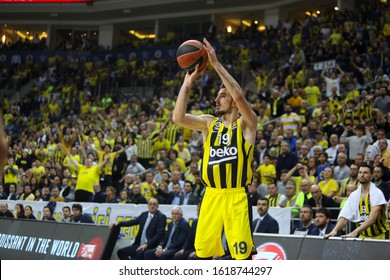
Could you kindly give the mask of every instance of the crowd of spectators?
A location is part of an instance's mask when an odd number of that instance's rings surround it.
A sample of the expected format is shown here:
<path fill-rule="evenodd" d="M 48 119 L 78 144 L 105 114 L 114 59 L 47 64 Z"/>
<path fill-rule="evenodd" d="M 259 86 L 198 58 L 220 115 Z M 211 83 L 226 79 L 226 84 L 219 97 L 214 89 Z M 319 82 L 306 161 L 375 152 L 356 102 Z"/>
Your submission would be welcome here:
<path fill-rule="evenodd" d="M 390 13 L 386 5 L 368 2 L 352 11 L 329 11 L 301 22 L 286 20 L 277 27 L 260 32 L 254 27 L 231 34 L 215 33 L 214 41 L 227 67 L 241 83 L 258 116 L 258 126 L 253 166 L 255 190 L 262 196 L 267 196 L 270 207 L 302 207 L 308 203 L 315 207 L 338 207 L 358 185 L 357 168 L 363 161 L 375 167 L 373 180 L 389 201 L 390 135 L 390 65 L 389 61 L 390 33 Z M 161 204 L 185 205 L 198 203 L 204 191 L 199 171 L 201 161 L 203 137 L 199 132 L 183 129 L 172 122 L 171 114 L 184 73 L 174 62 L 165 59 L 149 61 L 120 58 L 115 61 L 78 61 L 72 58 L 66 59 L 52 55 L 45 65 L 22 63 L 20 67 L 34 72 L 34 86 L 18 103 L 12 103 L 7 99 L 2 100 L 2 109 L 9 150 L 0 191 L 0 199 L 48 201 L 52 202 L 145 203 L 153 197 Z M 213 72 L 206 69 L 196 88 L 192 92 L 189 107 L 192 114 L 206 114 L 214 110 L 214 95 L 220 83 Z M 153 86 L 153 94 L 124 94 L 120 89 L 130 81 L 132 86 Z M 334 66 L 315 70 L 314 63 L 334 59 Z M 84 170 L 93 170 L 93 174 L 85 180 Z"/>

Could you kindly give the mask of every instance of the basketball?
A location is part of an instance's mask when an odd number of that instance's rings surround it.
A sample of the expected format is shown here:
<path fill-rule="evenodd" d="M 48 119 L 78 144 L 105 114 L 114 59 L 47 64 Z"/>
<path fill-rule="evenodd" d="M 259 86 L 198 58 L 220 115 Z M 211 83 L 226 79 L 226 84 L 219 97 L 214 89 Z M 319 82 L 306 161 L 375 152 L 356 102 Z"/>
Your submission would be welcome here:
<path fill-rule="evenodd" d="M 208 57 L 207 52 L 204 46 L 200 41 L 194 40 L 188 40 L 180 45 L 177 51 L 177 61 L 180 67 L 184 70 L 189 72 L 193 70 L 198 63 L 199 65 L 199 71 L 203 71 L 207 67 L 208 63 Z"/>

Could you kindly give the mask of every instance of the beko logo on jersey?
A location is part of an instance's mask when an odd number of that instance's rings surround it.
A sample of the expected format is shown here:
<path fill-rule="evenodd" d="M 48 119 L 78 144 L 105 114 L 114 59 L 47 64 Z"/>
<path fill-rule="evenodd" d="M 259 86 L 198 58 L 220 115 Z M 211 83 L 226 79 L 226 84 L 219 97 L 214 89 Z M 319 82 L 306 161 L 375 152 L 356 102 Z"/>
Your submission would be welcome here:
<path fill-rule="evenodd" d="M 236 156 L 238 152 L 237 148 L 235 147 L 226 147 L 226 146 L 222 148 L 215 149 L 212 147 L 211 146 L 210 153 L 210 157 L 212 158 L 217 157 L 221 158 L 225 157 Z"/>

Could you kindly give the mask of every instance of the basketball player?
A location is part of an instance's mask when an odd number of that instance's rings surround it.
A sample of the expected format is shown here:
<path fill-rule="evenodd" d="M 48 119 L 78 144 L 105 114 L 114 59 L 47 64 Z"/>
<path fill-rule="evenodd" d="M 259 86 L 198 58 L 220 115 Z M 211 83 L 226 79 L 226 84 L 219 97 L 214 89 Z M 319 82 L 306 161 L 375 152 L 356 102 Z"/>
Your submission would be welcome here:
<path fill-rule="evenodd" d="M 383 239 L 389 239 L 389 230 L 390 228 L 386 218 L 386 209 L 387 203 L 381 190 L 376 187 L 374 183 L 371 182 L 373 176 L 371 167 L 364 163 L 359 167 L 358 178 L 360 185 L 356 191 L 352 192 L 340 212 L 338 222 L 332 231 L 328 234 L 324 235 L 325 239 L 331 236 L 336 236 L 338 231 L 342 230 L 349 220 L 356 223 L 356 229 L 348 234 L 340 236 L 343 238 L 352 237 Z"/>
<path fill-rule="evenodd" d="M 214 256 L 222 256 L 224 252 L 221 240 L 222 231 L 224 230 L 232 257 L 236 259 L 248 259 L 254 247 L 248 214 L 248 204 L 244 186 L 251 185 L 252 175 L 251 164 L 253 155 L 256 127 L 256 115 L 247 101 L 240 86 L 218 60 L 215 51 L 208 41 L 203 39 L 208 55 L 209 61 L 222 81 L 222 85 L 215 99 L 216 105 L 216 117 L 211 115 L 198 115 L 186 114 L 186 110 L 191 88 L 200 74 L 198 64 L 193 73 L 187 73 L 179 93 L 173 115 L 173 121 L 177 124 L 184 127 L 202 132 L 204 139 L 204 153 L 201 168 L 202 180 L 207 186 L 201 207 L 195 242 L 196 254 L 198 258 L 210 258 Z"/>

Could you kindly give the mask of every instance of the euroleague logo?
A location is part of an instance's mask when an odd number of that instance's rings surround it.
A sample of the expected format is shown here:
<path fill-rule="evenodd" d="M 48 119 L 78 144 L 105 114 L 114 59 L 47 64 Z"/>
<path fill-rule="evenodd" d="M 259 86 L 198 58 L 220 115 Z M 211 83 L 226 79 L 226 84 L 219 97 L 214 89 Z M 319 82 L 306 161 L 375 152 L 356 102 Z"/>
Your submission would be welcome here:
<path fill-rule="evenodd" d="M 88 244 L 82 243 L 79 250 L 77 254 L 77 258 L 80 259 L 100 259 L 103 249 L 103 241 L 101 237 L 94 237 Z"/>
<path fill-rule="evenodd" d="M 257 247 L 257 255 L 252 256 L 253 261 L 254 260 L 287 260 L 287 256 L 283 248 L 283 247 L 276 243 L 268 242 L 270 243 L 265 243 Z"/>

